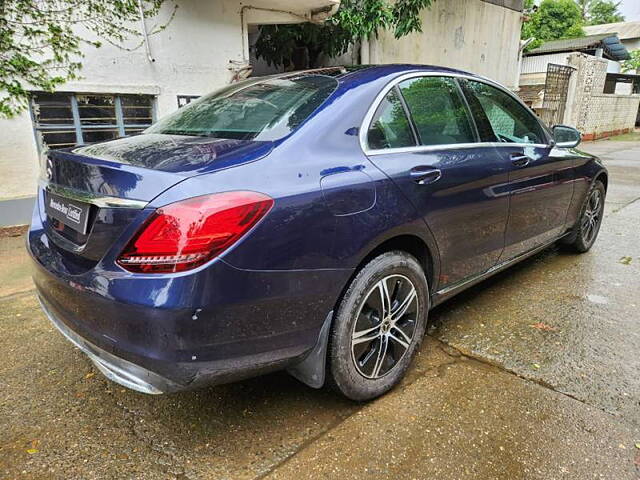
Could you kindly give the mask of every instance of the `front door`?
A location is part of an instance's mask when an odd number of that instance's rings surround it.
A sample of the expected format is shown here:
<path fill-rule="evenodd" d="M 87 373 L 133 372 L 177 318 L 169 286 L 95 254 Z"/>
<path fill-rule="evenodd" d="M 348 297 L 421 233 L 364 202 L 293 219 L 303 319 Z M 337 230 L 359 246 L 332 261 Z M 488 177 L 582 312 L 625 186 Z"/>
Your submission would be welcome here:
<path fill-rule="evenodd" d="M 437 242 L 440 257 L 441 271 L 438 288 L 458 283 L 495 265 L 504 248 L 504 236 L 508 213 L 508 176 L 510 162 L 504 151 L 491 145 L 478 143 L 478 133 L 455 78 L 424 76 L 402 81 L 389 92 L 377 109 L 367 133 L 367 153 L 372 162 L 390 177 L 422 216 Z"/>
<path fill-rule="evenodd" d="M 482 82 L 465 80 L 462 85 L 468 97 L 473 97 L 480 104 L 499 143 L 497 147 L 509 157 L 509 190 L 510 196 L 509 219 L 505 236 L 505 250 L 500 260 L 508 260 L 520 254 L 555 240 L 566 228 L 567 213 L 572 199 L 574 184 L 573 158 L 552 147 L 549 136 L 536 118 L 519 102 L 508 93 Z"/>

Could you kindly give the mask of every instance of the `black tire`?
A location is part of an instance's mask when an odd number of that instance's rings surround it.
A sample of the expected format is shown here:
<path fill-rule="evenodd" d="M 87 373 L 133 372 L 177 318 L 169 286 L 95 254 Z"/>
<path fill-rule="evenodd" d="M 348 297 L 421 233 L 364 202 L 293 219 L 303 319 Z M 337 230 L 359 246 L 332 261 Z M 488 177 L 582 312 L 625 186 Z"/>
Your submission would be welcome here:
<path fill-rule="evenodd" d="M 575 225 L 571 234 L 562 240 L 562 244 L 574 251 L 581 253 L 589 251 L 595 242 L 599 232 L 603 217 L 604 204 L 606 193 L 604 185 L 600 180 L 596 180 L 593 184 L 585 197 L 578 220 Z M 598 198 L 598 205 L 594 209 L 594 199 Z"/>
<path fill-rule="evenodd" d="M 328 367 L 327 380 L 329 385 L 348 398 L 358 401 L 366 401 L 382 395 L 398 384 L 407 371 L 416 352 L 420 345 L 426 329 L 429 305 L 429 293 L 427 280 L 420 264 L 413 256 L 401 251 L 391 251 L 374 258 L 363 267 L 352 281 L 342 299 L 333 320 L 327 357 Z M 385 286 L 389 294 L 383 297 L 390 299 L 384 304 L 380 304 Z M 415 299 L 412 298 L 412 286 L 415 291 Z"/>

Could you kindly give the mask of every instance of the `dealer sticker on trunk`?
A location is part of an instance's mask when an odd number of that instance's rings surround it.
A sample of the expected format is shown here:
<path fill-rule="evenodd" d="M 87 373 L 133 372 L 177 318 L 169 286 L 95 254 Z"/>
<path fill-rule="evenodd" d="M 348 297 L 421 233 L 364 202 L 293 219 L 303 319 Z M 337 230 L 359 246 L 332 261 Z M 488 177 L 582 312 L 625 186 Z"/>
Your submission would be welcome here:
<path fill-rule="evenodd" d="M 45 209 L 48 216 L 58 220 L 66 226 L 83 234 L 86 233 L 90 208 L 90 205 L 83 203 L 70 200 L 51 193 L 47 192 L 45 199 Z"/>

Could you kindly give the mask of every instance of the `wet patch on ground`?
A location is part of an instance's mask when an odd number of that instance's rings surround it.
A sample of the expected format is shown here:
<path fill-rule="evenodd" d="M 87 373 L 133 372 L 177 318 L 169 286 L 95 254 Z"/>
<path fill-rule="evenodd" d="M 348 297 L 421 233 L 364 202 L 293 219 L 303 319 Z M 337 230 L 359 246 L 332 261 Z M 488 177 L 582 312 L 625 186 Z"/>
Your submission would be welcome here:
<path fill-rule="evenodd" d="M 545 384 L 640 426 L 640 274 L 640 245 L 637 240 L 640 224 L 640 201 L 606 217 L 597 242 L 589 253 L 581 255 L 569 253 L 557 247 L 550 249 L 467 291 L 451 302 L 442 305 L 431 314 L 435 326 L 431 334 L 467 354 Z"/>
<path fill-rule="evenodd" d="M 585 406 L 568 397 L 490 366 L 462 357 L 445 366 L 441 375 L 423 377 L 406 388 L 397 390 L 364 408 L 272 472 L 266 479 L 368 479 L 373 478 L 396 479 L 567 479 L 601 478 L 606 479 L 634 479 L 636 475 L 634 440 L 638 432 L 595 408 Z"/>

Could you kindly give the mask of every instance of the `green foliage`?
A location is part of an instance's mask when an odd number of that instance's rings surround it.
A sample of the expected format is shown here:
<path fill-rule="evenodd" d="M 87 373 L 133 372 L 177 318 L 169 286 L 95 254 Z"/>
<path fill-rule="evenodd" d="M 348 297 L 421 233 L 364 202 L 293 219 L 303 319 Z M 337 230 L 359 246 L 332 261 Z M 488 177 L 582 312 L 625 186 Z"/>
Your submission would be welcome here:
<path fill-rule="evenodd" d="M 583 24 L 581 10 L 574 0 L 543 0 L 537 10 L 529 16 L 528 20 L 524 23 L 521 35 L 523 39 L 534 38 L 536 39 L 529 45 L 528 49 L 536 48 L 546 41 L 567 38 L 573 38 L 583 36 L 584 32 L 582 28 Z"/>
<path fill-rule="evenodd" d="M 618 9 L 622 1 L 608 0 L 575 0 L 579 7 L 580 8 L 583 22 L 587 25 L 597 25 L 607 23 L 613 23 L 625 21 L 625 18 Z"/>
<path fill-rule="evenodd" d="M 627 60 L 622 63 L 622 71 L 625 72 L 635 73 L 640 70 L 640 50 L 635 50 L 635 51 L 630 52 L 631 59 Z"/>
<path fill-rule="evenodd" d="M 30 90 L 54 91 L 56 87 L 70 80 L 79 78 L 83 46 L 101 47 L 103 41 L 124 48 L 123 41 L 133 37 L 141 41 L 133 49 L 142 46 L 141 33 L 130 25 L 136 25 L 140 18 L 140 14 L 137 0 L 47 0 L 0 0 L 0 117 L 10 118 L 27 108 Z M 165 0 L 143 0 L 143 10 L 146 17 L 156 16 Z M 164 29 L 168 22 L 155 28 L 151 33 Z M 87 35 L 80 35 L 78 31 L 84 31 Z"/>
<path fill-rule="evenodd" d="M 588 17 L 590 8 L 594 1 L 595 0 L 575 0 L 580 9 L 583 22 L 586 22 Z"/>
<path fill-rule="evenodd" d="M 430 7 L 434 0 L 399 0 L 392 6 L 393 21 L 391 26 L 394 30 L 394 36 L 397 39 L 414 32 L 422 32 L 422 26 L 420 18 L 420 12 L 425 9 Z"/>
<path fill-rule="evenodd" d="M 260 36 L 255 46 L 257 56 L 266 60 L 269 65 L 282 65 L 286 68 L 295 67 L 294 56 L 302 47 L 307 49 L 309 64 L 315 66 L 321 53 L 328 52 L 338 55 L 346 51 L 350 43 L 350 37 L 345 30 L 336 25 L 328 24 L 323 26 L 307 23 L 288 25 L 265 25 L 260 27 Z"/>
<path fill-rule="evenodd" d="M 309 66 L 315 66 L 321 54 L 333 57 L 343 54 L 354 44 L 362 38 L 369 38 L 376 35 L 381 30 L 392 30 L 396 38 L 400 38 L 411 33 L 423 31 L 419 13 L 424 9 L 430 7 L 434 0 L 398 0 L 394 2 L 390 0 L 342 0 L 340 8 L 328 21 L 321 25 L 308 23 L 292 25 L 267 25 L 260 27 L 261 34 L 256 44 L 256 55 L 266 60 L 269 65 L 282 65 L 286 68 L 294 66 L 293 58 L 297 51 L 305 50 L 309 53 Z"/>
<path fill-rule="evenodd" d="M 522 38 L 527 39 L 532 37 L 536 39 L 528 48 L 535 48 L 545 41 L 583 36 L 581 10 L 574 0 L 543 0 L 537 10 L 529 16 L 529 20 L 524 23 L 522 31 Z"/>
<path fill-rule="evenodd" d="M 583 25 L 594 25 L 624 21 L 624 17 L 618 10 L 620 3 L 612 0 L 544 0 L 536 10 L 534 0 L 525 0 L 525 13 L 529 19 L 524 23 L 522 31 L 522 38 L 527 39 L 532 37 L 536 39 L 527 48 L 532 50 L 547 41 L 565 38 L 573 38 L 585 35 Z"/>
<path fill-rule="evenodd" d="M 524 0 L 523 9 L 524 14 L 527 15 L 533 14 L 537 7 L 535 1 L 536 0 Z"/>
<path fill-rule="evenodd" d="M 589 25 L 596 25 L 610 23 L 622 22 L 626 19 L 618 10 L 621 1 L 615 2 L 611 0 L 595 0 L 591 2 L 589 9 L 587 21 Z"/>

